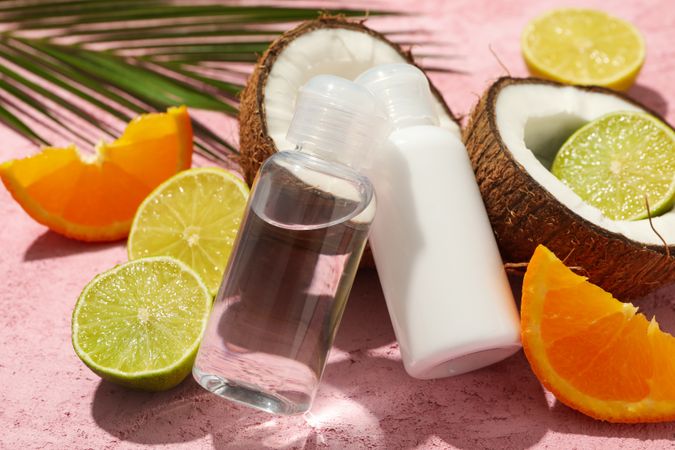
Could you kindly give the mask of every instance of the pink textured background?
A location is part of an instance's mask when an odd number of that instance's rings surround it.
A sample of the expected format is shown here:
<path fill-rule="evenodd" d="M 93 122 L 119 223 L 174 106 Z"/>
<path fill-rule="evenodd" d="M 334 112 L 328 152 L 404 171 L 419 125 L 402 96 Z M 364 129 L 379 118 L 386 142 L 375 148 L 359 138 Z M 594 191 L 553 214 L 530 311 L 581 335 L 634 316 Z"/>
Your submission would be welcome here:
<path fill-rule="evenodd" d="M 124 244 L 88 245 L 64 239 L 30 220 L 4 189 L 0 189 L 0 278 L 0 448 L 95 448 L 118 449 L 148 446 L 179 448 L 365 448 L 644 448 L 675 447 L 675 424 L 615 425 L 594 421 L 561 405 L 534 378 L 522 353 L 494 366 L 459 377 L 433 381 L 413 380 L 404 373 L 375 272 L 363 271 L 358 277 L 309 423 L 302 417 L 279 418 L 233 405 L 201 390 L 191 378 L 170 392 L 153 394 L 133 392 L 100 380 L 77 359 L 70 345 L 70 313 L 81 288 L 97 273 L 125 260 Z M 527 75 L 519 53 L 519 34 L 527 20 L 543 11 L 559 5 L 589 6 L 609 11 L 634 23 L 645 34 L 648 50 L 647 64 L 630 94 L 675 122 L 675 113 L 668 106 L 675 93 L 675 9 L 672 1 L 559 1 L 417 0 L 409 2 L 398 0 L 390 6 L 421 13 L 411 20 L 372 19 L 370 25 L 386 31 L 402 26 L 423 30 L 454 58 L 440 63 L 462 69 L 463 73 L 431 75 L 455 113 L 466 116 L 479 94 L 503 71 L 489 51 L 490 44 L 512 75 Z M 672 331 L 675 290 L 671 287 L 638 302 L 647 312 L 654 312 Z M 30 154 L 37 150 L 5 129 L 0 129 L 0 161 Z M 216 116 L 229 136 L 236 136 L 236 123 Z"/>

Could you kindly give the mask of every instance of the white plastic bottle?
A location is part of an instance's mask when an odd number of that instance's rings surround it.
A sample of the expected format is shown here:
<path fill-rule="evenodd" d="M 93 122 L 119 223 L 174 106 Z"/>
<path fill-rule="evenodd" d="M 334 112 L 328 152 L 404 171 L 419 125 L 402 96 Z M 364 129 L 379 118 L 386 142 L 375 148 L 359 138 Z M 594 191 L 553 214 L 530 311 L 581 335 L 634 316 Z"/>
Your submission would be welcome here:
<path fill-rule="evenodd" d="M 362 74 L 356 81 L 366 87 L 385 104 L 394 130 L 377 158 L 369 176 L 378 195 L 378 211 L 371 230 L 370 241 L 377 269 L 406 370 L 413 377 L 427 379 L 456 375 L 486 366 L 508 357 L 520 348 L 519 317 L 495 240 L 464 145 L 453 133 L 439 127 L 426 76 L 413 65 L 391 64 L 376 67 Z"/>

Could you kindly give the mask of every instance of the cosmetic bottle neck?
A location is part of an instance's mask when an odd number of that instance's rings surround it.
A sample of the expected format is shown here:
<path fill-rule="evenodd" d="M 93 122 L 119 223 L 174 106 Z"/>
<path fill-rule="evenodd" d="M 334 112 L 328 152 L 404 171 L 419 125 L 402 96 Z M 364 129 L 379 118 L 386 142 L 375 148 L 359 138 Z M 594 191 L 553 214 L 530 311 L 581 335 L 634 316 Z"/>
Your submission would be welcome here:
<path fill-rule="evenodd" d="M 365 87 L 380 101 L 386 110 L 390 122 L 395 130 L 412 126 L 423 125 L 439 126 L 439 123 L 428 81 L 423 72 L 415 66 L 409 64 L 397 63 L 377 66 L 361 74 L 354 82 Z"/>
<path fill-rule="evenodd" d="M 320 75 L 313 78 L 301 88 L 296 103 L 295 112 L 286 138 L 304 152 L 325 160 L 339 163 L 360 171 L 369 165 L 375 151 L 390 133 L 390 127 L 383 107 L 368 89 L 353 82 L 339 77 L 328 75 Z"/>

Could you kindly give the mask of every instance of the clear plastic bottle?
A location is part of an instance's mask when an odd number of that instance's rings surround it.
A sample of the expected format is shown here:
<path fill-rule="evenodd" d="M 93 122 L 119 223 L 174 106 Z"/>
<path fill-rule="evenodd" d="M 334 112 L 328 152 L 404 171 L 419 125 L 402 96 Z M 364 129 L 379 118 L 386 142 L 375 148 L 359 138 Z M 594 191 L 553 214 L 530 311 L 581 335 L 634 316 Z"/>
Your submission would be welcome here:
<path fill-rule="evenodd" d="M 278 152 L 265 162 L 257 175 L 242 224 L 193 369 L 196 380 L 206 389 L 223 397 L 273 413 L 294 414 L 305 412 L 310 408 L 344 309 L 375 212 L 374 190 L 368 179 L 359 173 L 373 151 L 387 136 L 388 130 L 384 112 L 368 90 L 342 78 L 324 75 L 312 79 L 301 89 L 287 139 L 297 144 L 296 151 Z"/>
<path fill-rule="evenodd" d="M 515 353 L 520 347 L 518 314 L 495 240 L 464 145 L 454 134 L 439 127 L 426 77 L 418 68 L 405 64 L 390 64 L 376 67 L 359 76 L 356 82 L 370 89 L 386 108 L 394 130 L 373 164 L 369 174 L 378 195 L 378 211 L 370 237 L 375 262 L 406 370 L 411 376 L 426 379 L 456 375 L 494 363 Z"/>

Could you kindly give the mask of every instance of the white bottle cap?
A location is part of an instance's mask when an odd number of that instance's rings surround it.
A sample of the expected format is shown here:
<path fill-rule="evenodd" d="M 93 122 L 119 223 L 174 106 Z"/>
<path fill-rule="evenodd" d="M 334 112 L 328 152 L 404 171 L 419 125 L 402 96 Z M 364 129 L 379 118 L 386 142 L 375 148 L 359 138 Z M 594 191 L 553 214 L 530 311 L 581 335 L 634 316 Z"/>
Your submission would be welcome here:
<path fill-rule="evenodd" d="M 413 65 L 402 63 L 396 63 L 377 66 L 361 74 L 354 82 L 366 87 L 382 102 L 386 109 L 390 120 L 395 129 L 417 125 L 433 125 L 438 126 L 439 120 L 434 108 L 433 99 L 426 76 L 422 71 Z"/>
<path fill-rule="evenodd" d="M 287 139 L 297 145 L 301 150 L 327 160 L 338 162 L 358 170 L 368 168 L 374 152 L 388 136 L 391 131 L 384 108 L 368 89 L 344 78 L 331 75 L 318 75 L 309 80 L 299 91 L 294 114 L 287 135 Z"/>

